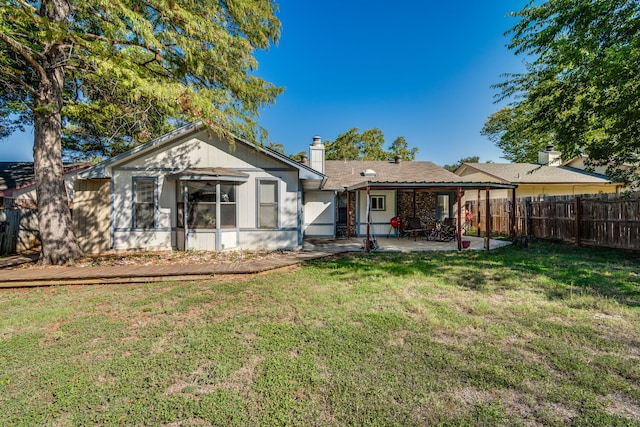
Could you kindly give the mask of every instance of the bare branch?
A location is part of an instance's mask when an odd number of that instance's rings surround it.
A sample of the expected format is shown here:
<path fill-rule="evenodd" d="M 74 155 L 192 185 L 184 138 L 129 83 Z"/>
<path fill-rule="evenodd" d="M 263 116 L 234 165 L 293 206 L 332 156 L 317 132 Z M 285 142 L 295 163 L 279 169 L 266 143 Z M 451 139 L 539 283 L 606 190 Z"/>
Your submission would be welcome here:
<path fill-rule="evenodd" d="M 31 65 L 35 68 L 40 75 L 43 82 L 48 82 L 48 78 L 44 68 L 28 53 L 26 48 L 22 45 L 14 40 L 10 38 L 3 33 L 0 33 L 0 39 L 10 46 L 19 54 Z"/>
<path fill-rule="evenodd" d="M 24 1 L 25 0 L 18 0 L 18 1 L 23 7 L 27 9 L 33 13 L 38 13 L 38 9 Z"/>

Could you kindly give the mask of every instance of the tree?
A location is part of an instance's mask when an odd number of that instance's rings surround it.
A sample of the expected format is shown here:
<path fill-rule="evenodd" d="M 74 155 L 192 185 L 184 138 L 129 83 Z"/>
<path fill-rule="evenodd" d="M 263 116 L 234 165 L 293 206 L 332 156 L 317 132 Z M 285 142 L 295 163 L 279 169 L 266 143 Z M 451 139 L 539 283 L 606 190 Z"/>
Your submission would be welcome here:
<path fill-rule="evenodd" d="M 110 154 L 123 150 L 184 121 L 199 119 L 219 133 L 232 131 L 252 140 L 264 141 L 264 133 L 255 122 L 260 108 L 273 102 L 282 90 L 252 74 L 258 63 L 253 56 L 254 50 L 266 48 L 279 37 L 280 23 L 275 14 L 277 6 L 272 0 L 239 0 L 184 2 L 153 0 L 113 0 L 102 2 L 83 0 L 0 0 L 0 125 L 5 134 L 28 119 L 34 126 L 34 163 L 42 248 L 40 263 L 59 264 L 78 257 L 80 253 L 73 231 L 63 180 L 61 136 L 64 130 L 67 148 Z"/>
<path fill-rule="evenodd" d="M 460 159 L 457 163 L 448 165 L 444 165 L 443 168 L 452 172 L 454 172 L 464 163 L 479 163 L 480 161 L 480 157 L 478 156 L 468 156 L 470 157 L 465 157 Z"/>
<path fill-rule="evenodd" d="M 532 2 L 522 10 L 511 15 L 520 20 L 512 29 L 510 47 L 517 54 L 525 55 L 532 60 L 525 73 L 507 75 L 505 81 L 497 86 L 500 91 L 500 98 L 513 100 L 509 108 L 490 117 L 484 129 L 511 158 L 532 158 L 532 153 L 551 141 L 566 157 L 586 153 L 592 165 L 609 165 L 608 173 L 616 179 L 637 181 L 640 164 L 640 35 L 640 3 L 634 0 L 554 0 L 536 4 Z"/>
<path fill-rule="evenodd" d="M 297 153 L 293 153 L 288 155 L 289 158 L 298 162 L 302 161 L 303 158 L 307 158 L 308 157 L 307 152 L 303 150 Z"/>
<path fill-rule="evenodd" d="M 390 152 L 393 157 L 400 156 L 401 160 L 412 161 L 414 160 L 419 148 L 415 147 L 409 149 L 407 140 L 402 136 L 398 136 L 393 142 L 390 147 Z"/>
<path fill-rule="evenodd" d="M 389 158 L 389 154 L 383 149 L 385 142 L 383 133 L 378 128 L 373 128 L 362 132 L 360 145 L 361 157 L 362 160 L 386 160 Z"/>
<path fill-rule="evenodd" d="M 360 159 L 361 153 L 361 136 L 358 128 L 353 128 L 348 131 L 340 135 L 333 141 L 326 140 L 325 145 L 325 156 L 327 160 L 355 160 Z"/>
<path fill-rule="evenodd" d="M 281 143 L 278 143 L 272 142 L 271 141 L 267 143 L 266 147 L 273 151 L 274 151 L 281 154 L 286 155 L 284 147 Z"/>
<path fill-rule="evenodd" d="M 398 137 L 390 147 L 391 151 L 384 150 L 385 141 L 384 136 L 380 129 L 376 128 L 368 129 L 361 133 L 358 128 L 353 128 L 348 131 L 340 135 L 333 141 L 325 141 L 326 150 L 325 151 L 326 159 L 331 160 L 392 160 L 396 154 L 400 155 L 404 160 L 413 160 L 418 150 L 417 146 L 409 149 L 405 137 Z"/>
<path fill-rule="evenodd" d="M 502 151 L 506 159 L 515 163 L 536 163 L 538 159 L 538 152 L 554 142 L 553 133 L 541 127 L 541 122 L 536 121 L 527 103 L 523 103 L 513 108 L 505 107 L 489 116 L 482 129 L 481 134 L 497 145 Z"/>

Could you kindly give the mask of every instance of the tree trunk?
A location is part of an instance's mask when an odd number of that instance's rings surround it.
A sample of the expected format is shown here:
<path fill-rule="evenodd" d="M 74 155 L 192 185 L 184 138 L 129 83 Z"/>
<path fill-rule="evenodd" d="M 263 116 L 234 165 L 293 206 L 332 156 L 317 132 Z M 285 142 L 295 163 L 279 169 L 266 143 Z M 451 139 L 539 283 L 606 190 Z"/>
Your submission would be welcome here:
<path fill-rule="evenodd" d="M 34 166 L 40 237 L 42 246 L 39 264 L 61 264 L 80 257 L 82 253 L 74 233 L 68 198 L 65 187 L 61 142 L 61 112 L 63 104 L 63 97 L 65 53 L 60 43 L 52 42 L 45 46 L 43 60 L 44 78 L 40 82 L 39 93 L 36 101 L 37 107 L 34 111 Z M 65 0 L 53 0 L 48 3 L 47 15 L 52 21 L 61 22 L 69 18 L 70 4 Z"/>
<path fill-rule="evenodd" d="M 75 236 L 64 180 L 64 173 L 61 153 L 60 128 L 60 114 L 49 114 L 45 115 L 37 113 L 34 119 L 35 142 L 34 147 L 34 165 L 40 237 L 42 245 L 39 264 L 61 264 L 80 257 L 82 253 Z"/>

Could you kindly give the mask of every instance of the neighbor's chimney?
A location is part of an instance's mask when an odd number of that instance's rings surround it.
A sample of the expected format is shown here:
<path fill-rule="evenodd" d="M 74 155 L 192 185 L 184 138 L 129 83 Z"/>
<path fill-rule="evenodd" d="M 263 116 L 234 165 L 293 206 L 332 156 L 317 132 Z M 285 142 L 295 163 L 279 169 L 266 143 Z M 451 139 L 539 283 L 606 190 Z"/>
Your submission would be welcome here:
<path fill-rule="evenodd" d="M 556 166 L 560 166 L 562 162 L 561 157 L 561 152 L 554 150 L 554 145 L 547 145 L 545 149 L 538 152 L 538 163 L 541 165 Z"/>
<path fill-rule="evenodd" d="M 306 154 L 302 153 L 300 156 L 300 161 L 298 162 L 306 166 L 309 166 L 309 163 L 308 158 Z"/>
<path fill-rule="evenodd" d="M 400 155 L 396 155 L 394 158 L 394 162 L 397 164 L 400 164 L 402 160 L 402 157 Z"/>
<path fill-rule="evenodd" d="M 310 167 L 315 170 L 319 172 L 324 174 L 325 168 L 325 148 L 323 144 L 320 136 L 314 136 L 312 144 L 310 147 Z"/>

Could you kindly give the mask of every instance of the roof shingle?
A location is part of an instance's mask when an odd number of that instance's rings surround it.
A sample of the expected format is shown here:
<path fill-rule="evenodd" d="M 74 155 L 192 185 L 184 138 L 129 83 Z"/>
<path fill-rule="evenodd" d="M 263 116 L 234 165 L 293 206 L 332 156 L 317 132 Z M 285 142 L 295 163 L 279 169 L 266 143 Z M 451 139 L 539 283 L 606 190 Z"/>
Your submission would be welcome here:
<path fill-rule="evenodd" d="M 325 160 L 325 174 L 328 178 L 324 188 L 332 190 L 342 190 L 347 187 L 366 181 L 373 183 L 414 183 L 418 184 L 435 183 L 455 183 L 466 182 L 463 178 L 428 161 L 409 161 L 397 163 L 393 161 L 335 160 Z M 362 172 L 369 169 L 375 171 L 375 176 L 365 176 Z"/>

